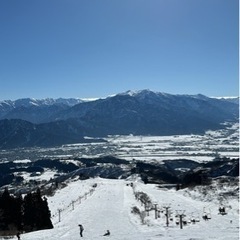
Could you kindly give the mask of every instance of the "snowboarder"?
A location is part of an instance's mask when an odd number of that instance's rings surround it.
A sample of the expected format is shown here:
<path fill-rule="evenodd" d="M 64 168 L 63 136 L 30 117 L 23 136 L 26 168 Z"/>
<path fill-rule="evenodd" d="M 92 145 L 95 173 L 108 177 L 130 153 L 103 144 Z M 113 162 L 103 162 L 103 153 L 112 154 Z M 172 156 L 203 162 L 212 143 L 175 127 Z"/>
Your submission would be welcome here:
<path fill-rule="evenodd" d="M 108 229 L 107 232 L 102 236 L 110 236 L 110 231 Z"/>
<path fill-rule="evenodd" d="M 18 240 L 20 240 L 20 234 L 19 231 L 16 235 Z"/>
<path fill-rule="evenodd" d="M 78 225 L 80 229 L 80 236 L 83 237 L 83 235 L 82 234 L 84 229 L 82 225 L 80 224 Z"/>

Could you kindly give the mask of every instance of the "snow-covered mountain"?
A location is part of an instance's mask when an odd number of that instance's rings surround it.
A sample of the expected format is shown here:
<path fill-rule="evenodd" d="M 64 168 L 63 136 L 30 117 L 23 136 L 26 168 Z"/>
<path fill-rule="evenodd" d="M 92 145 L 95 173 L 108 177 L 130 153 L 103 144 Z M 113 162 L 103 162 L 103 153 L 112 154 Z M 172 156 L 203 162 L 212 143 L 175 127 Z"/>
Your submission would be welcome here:
<path fill-rule="evenodd" d="M 90 135 L 127 134 L 137 134 L 166 135 L 202 132 L 208 129 L 214 129 L 219 128 L 221 123 L 227 120 L 237 120 L 238 116 L 238 105 L 227 101 L 210 98 L 202 95 L 175 95 L 153 92 L 148 90 L 134 92 L 130 91 L 106 98 L 91 102 L 86 102 L 78 104 L 55 115 L 52 121 L 57 120 L 77 119 Z"/>
<path fill-rule="evenodd" d="M 73 106 L 84 101 L 84 100 L 71 98 L 67 99 L 60 98 L 56 99 L 49 98 L 40 100 L 31 98 L 26 98 L 24 99 L 19 99 L 15 101 L 8 100 L 4 101 L 0 101 L 0 119 L 20 119 L 32 122 L 33 123 L 40 123 L 47 122 L 52 115 L 57 113 L 65 109 Z"/>
<path fill-rule="evenodd" d="M 237 104 L 239 104 L 239 97 L 219 97 L 215 98 L 218 99 L 231 102 Z"/>
<path fill-rule="evenodd" d="M 22 98 L 24 99 L 20 99 L 13 101 L 12 100 L 0 101 L 0 106 L 8 105 L 9 106 L 14 108 L 21 107 L 41 106 L 47 105 L 45 106 L 54 105 L 58 105 L 62 104 L 70 106 L 72 106 L 81 102 L 83 102 L 83 100 L 75 98 L 70 98 L 66 99 L 62 98 L 55 99 L 51 98 L 42 99 L 26 98 Z"/>
<path fill-rule="evenodd" d="M 122 107 L 120 103 L 117 107 L 121 109 L 126 108 L 124 105 L 124 99 L 131 98 L 132 100 L 136 100 L 140 103 L 148 105 L 156 105 L 161 104 L 166 109 L 173 110 L 182 107 L 187 109 L 185 110 L 194 110 L 198 111 L 200 107 L 200 101 L 213 103 L 222 109 L 226 108 L 226 102 L 229 102 L 237 104 L 240 102 L 238 97 L 225 98 L 227 97 L 219 98 L 209 98 L 201 94 L 195 95 L 175 95 L 159 92 L 155 92 L 144 89 L 146 90 L 134 91 L 129 91 L 117 94 L 104 98 L 87 99 L 73 98 L 63 99 L 65 98 L 51 99 L 53 98 L 42 99 L 26 98 L 13 101 L 10 100 L 0 101 L 0 119 L 20 119 L 35 123 L 44 123 L 61 119 L 77 118 L 82 117 L 85 113 L 97 110 L 92 108 L 92 106 L 100 106 L 104 102 L 113 102 L 117 100 L 122 101 Z M 82 112 L 76 110 L 77 108 L 70 109 L 79 103 L 82 107 Z M 111 107 L 115 107 L 113 103 Z M 104 110 L 102 114 L 105 114 Z M 86 103 L 88 104 L 81 104 Z"/>
<path fill-rule="evenodd" d="M 15 122 L 0 121 L 3 133 L 0 130 L 0 147 L 4 145 L 7 146 L 10 139 L 19 139 L 21 146 L 28 138 L 28 143 L 34 143 L 33 146 L 40 144 L 38 139 L 31 139 L 31 137 L 39 135 L 22 128 L 23 124 L 17 124 L 19 130 L 16 131 L 16 123 L 19 119 L 30 122 L 35 124 L 32 131 L 37 131 L 34 129 L 47 129 L 49 137 L 47 138 L 50 142 L 54 143 L 51 138 L 59 139 L 57 144 L 67 143 L 66 141 L 61 143 L 60 139 L 76 139 L 68 143 L 74 143 L 80 136 L 101 137 L 108 135 L 124 134 L 145 135 L 169 135 L 180 134 L 203 133 L 207 130 L 212 129 L 218 129 L 223 127 L 222 123 L 226 121 L 238 121 L 238 104 L 233 103 L 223 99 L 210 98 L 201 94 L 195 95 L 174 95 L 146 90 L 140 91 L 129 91 L 111 96 L 103 99 L 99 99 L 92 101 L 85 101 L 78 99 L 48 99 L 44 100 L 22 99 L 14 102 L 6 101 L 0 103 L 0 119 L 15 119 Z M 22 132 L 23 133 L 16 138 L 16 132 Z M 59 128 L 59 124 L 65 127 Z"/>

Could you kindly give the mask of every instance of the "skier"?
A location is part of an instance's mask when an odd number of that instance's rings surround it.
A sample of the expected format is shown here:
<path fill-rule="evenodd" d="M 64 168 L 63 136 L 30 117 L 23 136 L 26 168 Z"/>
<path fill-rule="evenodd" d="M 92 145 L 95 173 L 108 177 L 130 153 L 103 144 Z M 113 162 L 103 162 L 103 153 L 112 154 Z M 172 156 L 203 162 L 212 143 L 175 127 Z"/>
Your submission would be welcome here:
<path fill-rule="evenodd" d="M 108 229 L 107 232 L 102 236 L 110 236 L 110 231 Z"/>
<path fill-rule="evenodd" d="M 20 240 L 20 234 L 19 231 L 16 235 L 18 240 Z"/>
<path fill-rule="evenodd" d="M 80 229 L 80 236 L 83 237 L 83 235 L 82 234 L 84 229 L 82 225 L 80 224 L 78 225 Z"/>

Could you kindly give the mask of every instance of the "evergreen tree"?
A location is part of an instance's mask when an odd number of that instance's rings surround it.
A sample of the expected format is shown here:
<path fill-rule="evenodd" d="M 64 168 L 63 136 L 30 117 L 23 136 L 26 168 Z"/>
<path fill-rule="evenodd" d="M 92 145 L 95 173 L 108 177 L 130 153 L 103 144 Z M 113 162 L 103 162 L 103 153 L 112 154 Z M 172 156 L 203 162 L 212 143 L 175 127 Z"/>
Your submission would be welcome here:
<path fill-rule="evenodd" d="M 39 189 L 35 192 L 37 193 L 29 194 L 27 195 L 24 200 L 24 227 L 26 231 L 54 228 L 53 227 L 50 217 L 51 218 L 50 210 L 49 210 L 46 198 L 42 199 L 41 194 Z"/>
<path fill-rule="evenodd" d="M 13 215 L 11 210 L 12 204 L 13 206 L 13 201 L 11 197 L 7 188 L 6 187 L 1 197 L 1 201 L 2 219 L 3 223 L 2 226 L 3 230 L 8 230 L 9 228 L 9 226 L 12 222 Z"/>
<path fill-rule="evenodd" d="M 14 208 L 15 215 L 15 224 L 17 228 L 19 231 L 23 230 L 23 200 L 22 196 L 18 196 L 20 197 L 15 198 L 15 205 L 14 203 L 15 209 Z"/>
<path fill-rule="evenodd" d="M 28 193 L 24 198 L 23 207 L 23 220 L 24 230 L 29 231 L 36 230 L 34 229 L 35 225 L 35 209 L 34 207 L 32 193 Z"/>
<path fill-rule="evenodd" d="M 0 230 L 8 230 L 13 231 L 11 230 L 19 231 L 24 230 L 28 232 L 30 231 L 37 230 L 53 228 L 50 211 L 48 207 L 47 199 L 42 197 L 39 189 L 34 193 L 30 193 L 25 196 L 23 200 L 22 196 L 16 197 L 10 195 L 8 189 L 6 188 L 0 197 Z"/>

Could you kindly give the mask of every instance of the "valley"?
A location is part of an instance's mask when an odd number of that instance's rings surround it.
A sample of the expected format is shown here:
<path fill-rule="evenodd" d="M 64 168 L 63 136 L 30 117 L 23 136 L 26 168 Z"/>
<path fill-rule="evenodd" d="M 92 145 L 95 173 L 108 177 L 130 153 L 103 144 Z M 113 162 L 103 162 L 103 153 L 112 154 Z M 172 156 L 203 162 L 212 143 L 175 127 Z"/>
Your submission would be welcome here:
<path fill-rule="evenodd" d="M 83 136 L 83 141 L 46 147 L 29 147 L 7 148 L 0 150 L 0 189 L 2 193 L 7 186 L 11 194 L 24 195 L 37 189 L 48 199 L 48 203 L 54 228 L 21 234 L 23 240 L 49 240 L 53 239 L 74 240 L 79 239 L 79 233 L 78 224 L 84 224 L 84 238 L 93 240 L 98 239 L 106 239 L 103 234 L 110 229 L 112 239 L 119 240 L 153 240 L 161 238 L 167 240 L 204 240 L 208 239 L 237 240 L 239 231 L 239 122 L 232 121 L 222 123 L 219 129 L 207 130 L 203 133 L 157 136 L 148 134 L 144 135 L 127 134 L 123 135 L 108 135 L 103 137 Z M 219 210 L 222 206 L 226 211 L 226 215 L 221 215 Z M 184 221 L 184 225 L 180 225 L 180 215 Z M 145 196 L 146 202 L 138 196 Z"/>
<path fill-rule="evenodd" d="M 239 123 L 225 123 L 225 128 L 217 131 L 206 131 L 205 134 L 199 135 L 185 135 L 163 136 L 145 136 L 123 135 L 111 135 L 105 138 L 104 137 L 104 142 L 93 142 L 88 143 L 68 144 L 57 147 L 45 148 L 22 148 L 2 150 L 0 152 L 0 162 L 29 159 L 27 160 L 34 161 L 40 159 L 47 159 L 47 158 L 71 160 L 74 158 L 90 158 L 106 156 L 113 156 L 127 160 L 138 160 L 154 162 L 160 162 L 164 160 L 183 159 L 193 160 L 199 162 L 205 162 L 214 160 L 215 157 L 238 158 L 239 156 Z"/>

